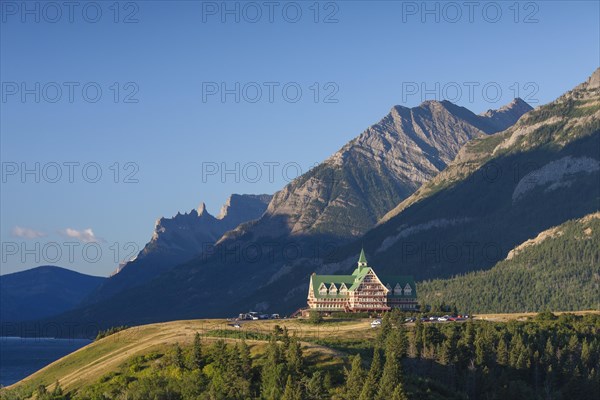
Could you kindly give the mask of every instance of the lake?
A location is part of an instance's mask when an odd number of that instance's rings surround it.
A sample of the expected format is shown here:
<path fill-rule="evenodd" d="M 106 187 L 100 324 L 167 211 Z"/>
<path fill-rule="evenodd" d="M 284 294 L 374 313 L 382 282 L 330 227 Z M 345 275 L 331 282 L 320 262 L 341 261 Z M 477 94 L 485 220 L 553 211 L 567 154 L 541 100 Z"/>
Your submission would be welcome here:
<path fill-rule="evenodd" d="M 92 340 L 81 339 L 28 338 L 7 337 L 0 337 L 0 385 L 6 386 L 14 383 L 22 379 L 58 359 L 90 343 Z"/>

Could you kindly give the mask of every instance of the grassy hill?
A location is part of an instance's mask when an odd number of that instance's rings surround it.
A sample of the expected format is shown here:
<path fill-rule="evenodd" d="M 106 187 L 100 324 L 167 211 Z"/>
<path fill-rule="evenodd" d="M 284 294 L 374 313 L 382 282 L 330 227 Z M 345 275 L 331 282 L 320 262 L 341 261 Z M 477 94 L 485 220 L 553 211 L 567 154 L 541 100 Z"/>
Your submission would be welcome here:
<path fill-rule="evenodd" d="M 583 398 L 600 387 L 600 377 L 595 373 L 600 365 L 600 312 L 579 312 L 575 314 L 512 314 L 477 315 L 475 320 L 463 323 L 402 324 L 404 317 L 398 313 L 387 314 L 380 328 L 371 329 L 369 319 L 327 319 L 316 326 L 300 320 L 247 321 L 237 329 L 224 320 L 200 320 L 178 321 L 133 327 L 103 338 L 53 363 L 18 383 L 0 392 L 1 399 L 106 400 L 116 398 L 139 399 L 219 399 L 223 398 L 300 399 L 320 400 L 331 399 L 448 399 L 491 398 L 556 399 Z M 562 396 L 572 389 L 578 397 Z M 546 397 L 548 388 L 555 394 Z M 60 389 L 53 393 L 58 382 Z"/>
<path fill-rule="evenodd" d="M 208 342 L 212 342 L 221 336 L 230 341 L 246 338 L 254 353 L 260 353 L 275 325 L 282 323 L 275 320 L 258 322 L 252 321 L 244 322 L 242 331 L 232 327 L 225 319 L 210 319 L 206 320 L 192 320 L 168 322 L 131 327 L 96 341 L 51 364 L 8 388 L 22 393 L 30 393 L 40 385 L 51 387 L 59 380 L 62 388 L 68 391 L 90 385 L 105 375 L 118 370 L 135 357 L 152 353 L 166 353 L 177 343 L 183 346 L 191 344 L 197 331 Z M 303 340 L 303 346 L 307 354 L 322 357 L 321 363 L 339 364 L 342 360 L 335 357 L 338 352 L 308 341 L 332 338 L 351 339 L 357 332 L 365 339 L 374 337 L 374 333 L 369 330 L 369 320 L 360 320 L 327 324 L 315 327 L 298 321 L 286 321 L 285 324 L 291 335 L 295 335 Z"/>

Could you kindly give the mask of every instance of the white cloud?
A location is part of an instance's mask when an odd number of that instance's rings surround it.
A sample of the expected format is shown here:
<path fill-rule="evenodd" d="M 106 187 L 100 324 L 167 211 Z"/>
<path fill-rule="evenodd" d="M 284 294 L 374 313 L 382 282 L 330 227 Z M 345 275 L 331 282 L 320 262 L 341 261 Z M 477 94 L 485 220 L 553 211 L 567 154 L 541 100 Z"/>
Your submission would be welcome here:
<path fill-rule="evenodd" d="M 47 235 L 43 232 L 28 228 L 20 227 L 21 226 L 16 226 L 12 229 L 11 233 L 13 237 L 19 237 L 23 238 L 32 239 L 38 238 L 46 236 Z"/>
<path fill-rule="evenodd" d="M 67 237 L 77 239 L 85 243 L 96 242 L 103 241 L 99 238 L 97 238 L 91 228 L 88 228 L 80 231 L 75 229 L 70 228 L 66 228 L 62 233 Z"/>

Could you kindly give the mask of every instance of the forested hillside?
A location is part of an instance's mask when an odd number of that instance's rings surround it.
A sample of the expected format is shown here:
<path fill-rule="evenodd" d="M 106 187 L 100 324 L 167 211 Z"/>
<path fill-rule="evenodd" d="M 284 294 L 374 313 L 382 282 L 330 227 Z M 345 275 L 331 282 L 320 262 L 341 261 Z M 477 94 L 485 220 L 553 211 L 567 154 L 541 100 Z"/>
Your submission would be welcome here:
<path fill-rule="evenodd" d="M 427 304 L 436 304 L 442 302 L 455 305 L 461 310 L 480 313 L 491 312 L 534 312 L 548 310 L 571 310 L 598 309 L 600 305 L 600 255 L 598 251 L 600 247 L 600 213 L 595 213 L 580 219 L 569 221 L 559 226 L 543 232 L 534 239 L 528 241 L 514 249 L 505 260 L 500 262 L 490 270 L 471 273 L 446 280 L 440 279 L 419 283 L 420 302 Z"/>

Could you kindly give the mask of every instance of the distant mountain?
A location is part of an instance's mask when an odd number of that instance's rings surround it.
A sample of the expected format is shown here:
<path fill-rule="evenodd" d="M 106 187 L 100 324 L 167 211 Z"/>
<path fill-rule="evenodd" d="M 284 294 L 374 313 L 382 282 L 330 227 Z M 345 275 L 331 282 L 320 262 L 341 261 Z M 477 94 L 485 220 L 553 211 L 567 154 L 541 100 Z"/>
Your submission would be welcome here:
<path fill-rule="evenodd" d="M 56 266 L 41 266 L 27 270 L 0 276 L 0 319 L 3 323 L 24 321 L 44 318 L 59 314 L 72 309 L 101 284 L 106 278 L 87 275 Z"/>
<path fill-rule="evenodd" d="M 463 312 L 476 313 L 562 311 L 596 309 L 600 308 L 600 211 L 579 219 L 570 221 L 544 231 L 511 250 L 505 259 L 489 270 L 470 273 L 450 279 L 427 281 L 419 285 L 420 301 L 425 304 L 434 305 L 443 302 L 456 305 Z"/>
<path fill-rule="evenodd" d="M 515 98 L 511 103 L 496 110 L 491 109 L 479 115 L 486 119 L 488 124 L 492 126 L 497 131 L 503 131 L 514 125 L 519 118 L 524 114 L 534 109 L 526 102 L 519 98 Z"/>
<path fill-rule="evenodd" d="M 236 227 L 240 224 L 260 217 L 265 211 L 272 195 L 244 195 L 232 194 L 222 208 L 218 216 L 214 217 L 206 211 L 205 203 L 201 203 L 198 209 L 184 214 L 179 213 L 173 218 L 161 218 L 156 221 L 153 236 L 136 258 L 125 264 L 86 299 L 85 303 L 94 303 L 110 297 L 121 291 L 140 285 L 152 279 L 172 267 L 189 260 L 205 251 L 209 251 L 218 239 L 226 232 Z"/>
<path fill-rule="evenodd" d="M 213 251 L 167 271 L 152 281 L 120 293 L 97 304 L 88 304 L 60 317 L 64 320 L 89 320 L 109 325 L 141 323 L 179 318 L 191 318 L 203 316 L 222 316 L 250 309 L 283 311 L 302 304 L 308 275 L 340 246 L 351 241 L 373 227 L 382 216 L 447 166 L 466 142 L 475 138 L 486 137 L 498 130 L 501 122 L 493 122 L 490 115 L 479 116 L 466 109 L 447 102 L 428 101 L 414 108 L 396 106 L 380 121 L 369 128 L 321 164 L 299 177 L 275 194 L 263 216 L 258 220 L 242 224 L 222 237 Z M 503 109 L 523 108 L 520 100 Z M 516 122 L 519 111 L 514 111 Z"/>

